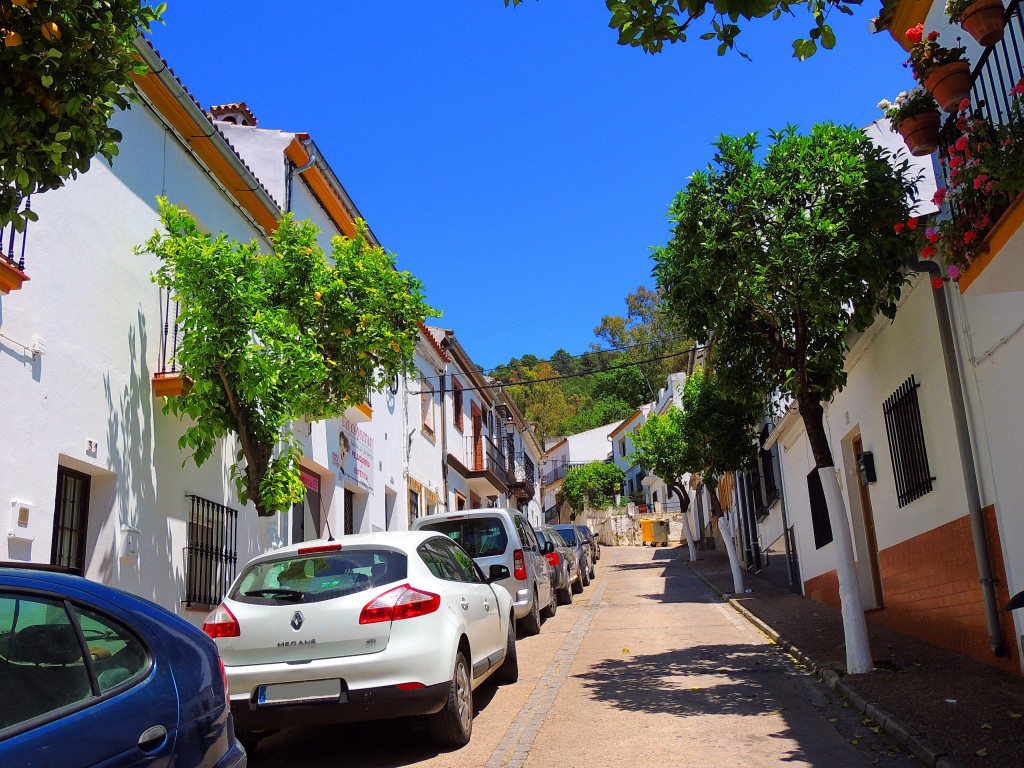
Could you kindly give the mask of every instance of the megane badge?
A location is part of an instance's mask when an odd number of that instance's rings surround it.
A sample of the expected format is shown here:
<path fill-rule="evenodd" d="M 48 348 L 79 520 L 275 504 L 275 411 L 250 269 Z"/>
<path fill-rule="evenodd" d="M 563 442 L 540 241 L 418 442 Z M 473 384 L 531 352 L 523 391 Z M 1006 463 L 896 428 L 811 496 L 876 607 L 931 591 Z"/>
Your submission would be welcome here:
<path fill-rule="evenodd" d="M 300 630 L 303 624 L 304 620 L 303 614 L 299 611 L 296 611 L 293 616 L 290 622 L 290 626 L 296 631 Z"/>

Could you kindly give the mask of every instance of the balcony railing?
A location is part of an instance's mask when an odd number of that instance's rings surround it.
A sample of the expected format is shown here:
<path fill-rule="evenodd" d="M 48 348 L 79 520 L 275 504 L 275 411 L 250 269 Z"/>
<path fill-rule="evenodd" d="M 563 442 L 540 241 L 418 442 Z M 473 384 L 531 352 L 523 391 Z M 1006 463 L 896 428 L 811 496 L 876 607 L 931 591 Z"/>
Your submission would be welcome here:
<path fill-rule="evenodd" d="M 508 485 L 508 477 L 506 459 L 499 445 L 487 436 L 471 436 L 464 437 L 464 454 L 462 462 L 466 468 L 472 472 L 488 472 L 492 474 L 504 485 Z"/>
<path fill-rule="evenodd" d="M 572 469 L 588 464 L 584 462 L 571 463 L 573 462 L 560 462 L 541 476 L 541 485 L 548 485 L 564 478 Z"/>
<path fill-rule="evenodd" d="M 28 279 L 25 275 L 25 259 L 27 239 L 27 225 L 24 231 L 18 231 L 12 223 L 6 227 L 0 229 L 0 262 L 4 266 L 14 268 L 5 271 L 11 273 L 9 278 L 4 277 L 0 283 L 0 291 L 18 290 L 23 282 Z M 30 198 L 26 196 L 22 210 L 26 212 L 31 210 Z"/>
<path fill-rule="evenodd" d="M 512 462 L 510 463 L 509 472 L 511 482 L 534 484 L 536 480 L 535 464 L 529 456 L 524 453 L 520 452 L 515 454 Z"/>
<path fill-rule="evenodd" d="M 158 374 L 179 374 L 179 369 L 176 358 L 179 344 L 184 335 L 179 326 L 179 315 L 180 309 L 179 302 L 173 299 L 168 289 L 160 288 L 160 298 L 162 321 L 162 331 L 159 341 L 159 365 Z"/>
<path fill-rule="evenodd" d="M 971 100 L 975 114 L 995 126 L 1007 124 L 1010 119 L 1011 98 L 1009 92 L 1024 75 L 1024 21 L 1020 8 L 1020 0 L 1011 0 L 1005 14 L 1003 39 L 986 49 L 978 59 L 971 76 Z M 960 135 L 955 114 L 948 117 L 942 129 L 939 149 L 940 157 L 948 160 L 950 148 Z M 944 164 L 942 170 L 944 183 L 948 186 L 948 167 Z"/>

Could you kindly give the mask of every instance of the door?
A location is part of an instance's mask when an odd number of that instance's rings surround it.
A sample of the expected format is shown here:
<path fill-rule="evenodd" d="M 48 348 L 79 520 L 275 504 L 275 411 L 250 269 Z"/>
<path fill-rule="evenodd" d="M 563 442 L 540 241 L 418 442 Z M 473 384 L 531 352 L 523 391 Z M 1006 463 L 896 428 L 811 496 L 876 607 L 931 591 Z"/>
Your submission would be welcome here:
<path fill-rule="evenodd" d="M 87 525 L 88 521 L 90 486 L 90 476 L 64 467 L 58 467 L 53 534 L 51 552 L 51 564 L 68 568 L 77 575 L 82 575 L 84 570 Z"/>
<path fill-rule="evenodd" d="M 345 488 L 343 496 L 344 498 L 344 533 L 347 535 L 354 533 L 354 492 Z"/>
<path fill-rule="evenodd" d="M 484 458 L 484 450 L 482 428 L 482 412 L 474 402 L 471 407 L 473 436 L 473 471 L 479 471 L 485 469 Z"/>
<path fill-rule="evenodd" d="M 874 608 L 883 608 L 883 595 L 878 556 L 877 540 L 868 485 L 864 484 L 858 471 L 857 476 L 857 483 L 861 505 L 868 558 L 874 595 Z M 863 452 L 862 436 L 858 435 L 853 438 L 853 445 L 854 457 Z"/>

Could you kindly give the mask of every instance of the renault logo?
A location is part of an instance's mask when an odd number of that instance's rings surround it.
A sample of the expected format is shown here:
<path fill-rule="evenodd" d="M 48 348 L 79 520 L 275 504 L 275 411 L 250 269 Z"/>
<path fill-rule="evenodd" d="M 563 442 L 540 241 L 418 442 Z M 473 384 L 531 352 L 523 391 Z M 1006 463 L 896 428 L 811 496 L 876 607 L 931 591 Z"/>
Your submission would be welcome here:
<path fill-rule="evenodd" d="M 296 631 L 300 630 L 303 624 L 304 620 L 303 614 L 299 611 L 296 611 L 293 616 L 290 622 L 290 626 Z"/>

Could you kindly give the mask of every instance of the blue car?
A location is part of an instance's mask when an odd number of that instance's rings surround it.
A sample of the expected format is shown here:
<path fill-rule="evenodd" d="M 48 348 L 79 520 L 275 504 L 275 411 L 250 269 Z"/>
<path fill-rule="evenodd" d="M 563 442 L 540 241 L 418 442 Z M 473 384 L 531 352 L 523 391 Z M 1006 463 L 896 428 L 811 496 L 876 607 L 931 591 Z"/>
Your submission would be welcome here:
<path fill-rule="evenodd" d="M 0 766 L 43 768 L 150 766 L 245 768 L 246 754 L 236 738 L 227 702 L 224 672 L 214 642 L 197 628 L 164 609 L 137 596 L 70 574 L 0 565 Z"/>

